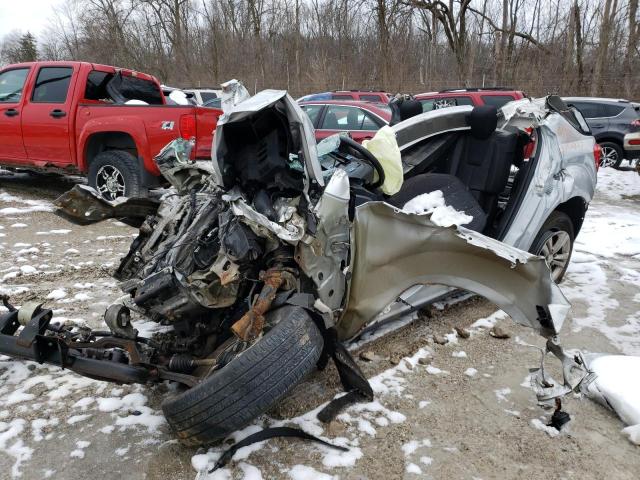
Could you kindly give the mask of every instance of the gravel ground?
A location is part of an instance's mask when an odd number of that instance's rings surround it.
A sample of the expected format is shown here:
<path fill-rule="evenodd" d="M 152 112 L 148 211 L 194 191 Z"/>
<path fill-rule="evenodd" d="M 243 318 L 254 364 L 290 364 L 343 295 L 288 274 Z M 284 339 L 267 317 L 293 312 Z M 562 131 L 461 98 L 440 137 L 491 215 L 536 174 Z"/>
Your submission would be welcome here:
<path fill-rule="evenodd" d="M 274 410 L 236 435 L 236 439 L 274 422 L 293 423 L 351 449 L 345 454 L 298 440 L 275 439 L 239 451 L 228 468 L 206 474 L 221 452 L 220 445 L 207 450 L 183 448 L 175 441 L 161 415 L 160 404 L 169 387 L 118 386 L 89 380 L 59 369 L 0 357 L 0 478 L 205 479 L 290 478 L 294 479 L 463 478 L 594 478 L 638 479 L 640 450 L 622 435 L 623 424 L 613 413 L 579 395 L 566 397 L 563 406 L 573 420 L 559 433 L 544 427 L 552 413 L 539 407 L 527 382 L 528 368 L 537 366 L 539 352 L 525 344 L 542 345 L 542 341 L 532 330 L 517 326 L 482 298 L 470 298 L 451 305 L 439 305 L 409 321 L 400 322 L 393 332 L 352 347 L 355 356 L 370 356 L 372 361 L 358 360 L 376 390 L 375 402 L 353 406 L 325 428 L 314 420 L 314 409 L 340 392 L 335 369 L 314 373 Z M 0 292 L 9 292 L 17 305 L 33 297 L 47 300 L 57 318 L 100 327 L 102 312 L 120 294 L 110 273 L 127 249 L 135 230 L 115 220 L 84 228 L 72 225 L 52 214 L 51 201 L 79 180 L 0 173 Z M 564 345 L 585 351 L 640 355 L 640 216 L 640 179 L 633 171 L 601 171 L 599 192 L 590 209 L 563 290 L 574 305 L 562 335 Z M 490 337 L 488 328 L 496 322 L 511 335 L 507 340 Z M 453 327 L 467 328 L 471 333 L 469 340 L 455 336 Z M 449 338 L 447 345 L 435 344 L 434 335 Z M 154 328 L 147 323 L 139 327 L 147 331 Z"/>

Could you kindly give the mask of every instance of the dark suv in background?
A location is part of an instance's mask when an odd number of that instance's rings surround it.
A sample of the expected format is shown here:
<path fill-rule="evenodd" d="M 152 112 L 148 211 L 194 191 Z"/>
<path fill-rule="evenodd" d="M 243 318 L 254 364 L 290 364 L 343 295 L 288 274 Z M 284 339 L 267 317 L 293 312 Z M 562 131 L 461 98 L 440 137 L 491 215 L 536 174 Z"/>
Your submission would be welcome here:
<path fill-rule="evenodd" d="M 640 131 L 640 105 L 621 99 L 586 97 L 564 97 L 563 99 L 569 106 L 573 106 L 581 112 L 591 130 L 592 134 L 602 149 L 601 166 L 619 167 L 623 159 L 631 160 L 640 157 L 640 150 L 625 150 L 624 145 L 624 134 Z"/>

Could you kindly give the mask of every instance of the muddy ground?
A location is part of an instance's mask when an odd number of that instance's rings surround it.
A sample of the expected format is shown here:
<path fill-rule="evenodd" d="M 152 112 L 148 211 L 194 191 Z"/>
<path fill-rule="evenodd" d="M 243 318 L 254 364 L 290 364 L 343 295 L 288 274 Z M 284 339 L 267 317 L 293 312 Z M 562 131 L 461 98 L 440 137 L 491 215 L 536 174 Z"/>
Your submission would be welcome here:
<path fill-rule="evenodd" d="M 552 413 L 539 407 L 527 382 L 528 368 L 538 366 L 539 352 L 526 344 L 543 345 L 536 333 L 495 312 L 496 308 L 480 298 L 471 298 L 455 304 L 429 310 L 390 333 L 356 347 L 353 355 L 373 353 L 373 362 L 359 361 L 368 377 L 374 378 L 376 402 L 351 408 L 329 426 L 321 427 L 309 412 L 341 391 L 334 368 L 312 374 L 286 401 L 246 430 L 245 434 L 274 421 L 288 419 L 349 448 L 345 455 L 303 441 L 277 439 L 238 452 L 229 468 L 206 474 L 221 450 L 183 448 L 175 440 L 161 416 L 160 404 L 169 387 L 114 386 L 81 378 L 56 368 L 14 361 L 0 355 L 0 478 L 54 478 L 149 479 L 260 478 L 327 479 L 498 478 L 637 479 L 640 471 L 640 448 L 623 437 L 621 421 L 611 412 L 584 397 L 573 395 L 564 399 L 564 407 L 573 420 L 559 433 L 543 428 Z M 32 297 L 47 299 L 57 319 L 99 326 L 104 308 L 120 294 L 110 273 L 127 249 L 135 230 L 115 220 L 88 227 L 73 226 L 52 213 L 50 201 L 79 180 L 0 173 L 0 292 L 8 292 L 18 306 Z M 640 219 L 634 222 L 640 207 L 640 182 L 634 172 L 611 172 L 591 208 L 564 288 L 574 307 L 563 331 L 563 344 L 589 352 L 640 354 Z M 621 236 L 606 253 L 592 246 L 609 224 L 608 237 Z M 485 327 L 496 321 L 510 333 L 509 339 L 492 338 Z M 472 338 L 464 339 L 451 334 L 455 326 L 469 328 Z M 447 345 L 434 344 L 433 337 L 449 334 Z M 621 186 L 617 193 L 606 192 L 613 186 Z"/>

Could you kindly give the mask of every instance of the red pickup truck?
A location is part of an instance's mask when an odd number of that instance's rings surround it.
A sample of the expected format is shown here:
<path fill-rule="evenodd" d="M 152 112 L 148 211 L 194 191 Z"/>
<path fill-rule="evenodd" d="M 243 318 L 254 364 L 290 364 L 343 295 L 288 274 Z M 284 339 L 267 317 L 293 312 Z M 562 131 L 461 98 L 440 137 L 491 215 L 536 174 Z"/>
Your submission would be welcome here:
<path fill-rule="evenodd" d="M 160 185 L 163 180 L 152 158 L 168 143 L 179 136 L 187 139 L 195 138 L 194 159 L 210 159 L 212 138 L 221 110 L 194 106 L 167 105 L 158 81 L 150 75 L 109 66 L 80 62 L 31 62 L 6 66 L 0 72 L 0 165 L 11 168 L 87 175 L 89 184 L 101 192 L 104 198 L 111 200 L 121 196 L 143 196 L 148 188 Z"/>

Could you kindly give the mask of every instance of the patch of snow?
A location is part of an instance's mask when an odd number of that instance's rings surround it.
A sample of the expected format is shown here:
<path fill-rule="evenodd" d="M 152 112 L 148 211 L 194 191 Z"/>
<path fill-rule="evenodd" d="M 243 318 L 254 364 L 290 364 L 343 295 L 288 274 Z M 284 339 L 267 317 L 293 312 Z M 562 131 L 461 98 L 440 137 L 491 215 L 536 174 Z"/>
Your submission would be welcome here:
<path fill-rule="evenodd" d="M 595 380 L 588 386 L 587 395 L 612 408 L 629 428 L 623 431 L 631 441 L 637 444 L 640 439 L 640 357 L 617 355 L 602 355 L 588 362 L 588 366 L 596 375 Z"/>
<path fill-rule="evenodd" d="M 309 466 L 303 465 L 295 465 L 287 472 L 289 476 L 292 480 L 335 480 L 336 477 L 320 472 Z"/>
<path fill-rule="evenodd" d="M 467 356 L 466 352 L 462 351 L 454 351 L 453 353 L 452 351 L 452 356 L 458 358 L 467 358 Z"/>
<path fill-rule="evenodd" d="M 482 328 L 491 329 L 497 322 L 497 321 L 502 319 L 507 318 L 507 313 L 501 310 L 498 310 L 487 317 L 476 320 L 469 328 Z"/>
<path fill-rule="evenodd" d="M 466 369 L 464 373 L 465 375 L 469 377 L 473 377 L 478 373 L 477 369 L 471 367 L 467 369 Z"/>
<path fill-rule="evenodd" d="M 456 210 L 452 207 L 445 204 L 444 198 L 442 192 L 438 190 L 427 194 L 418 195 L 405 204 L 402 210 L 406 213 L 422 215 L 427 214 L 431 214 L 430 220 L 436 225 L 444 227 L 449 227 L 453 225 L 462 225 L 467 224 L 473 220 L 473 217 Z"/>
<path fill-rule="evenodd" d="M 419 401 L 418 406 L 421 410 L 430 404 L 431 404 L 431 401 L 425 400 L 421 400 L 423 401 Z"/>
<path fill-rule="evenodd" d="M 553 427 L 548 426 L 544 424 L 541 420 L 536 418 L 537 419 L 532 419 L 530 423 L 533 427 L 546 433 L 551 437 L 555 437 L 559 435 L 560 433 L 558 430 Z"/>
<path fill-rule="evenodd" d="M 496 396 L 499 401 L 508 401 L 507 397 L 506 396 L 512 393 L 511 389 L 507 387 L 504 388 L 495 390 L 494 391 L 494 392 Z"/>
<path fill-rule="evenodd" d="M 51 299 L 56 300 L 64 298 L 67 295 L 64 289 L 58 289 L 51 291 L 46 297 L 47 299 Z"/>
<path fill-rule="evenodd" d="M 412 440 L 404 444 L 401 448 L 406 458 L 411 455 L 420 448 L 425 447 L 431 447 L 432 445 L 430 439 L 424 439 L 419 441 L 417 440 Z"/>
<path fill-rule="evenodd" d="M 420 462 L 427 466 L 432 464 L 433 460 L 431 457 L 425 456 L 421 456 L 420 458 Z"/>
<path fill-rule="evenodd" d="M 421 468 L 417 465 L 413 463 L 409 463 L 408 465 L 407 463 L 406 469 L 407 473 L 411 473 L 419 475 L 423 474 Z"/>
<path fill-rule="evenodd" d="M 11 476 L 18 477 L 22 475 L 21 468 L 22 463 L 28 461 L 31 457 L 33 453 L 33 449 L 27 446 L 22 439 L 17 438 L 23 431 L 27 421 L 21 419 L 15 419 L 8 423 L 0 422 L 0 450 L 11 457 L 15 459 L 11 469 Z"/>

